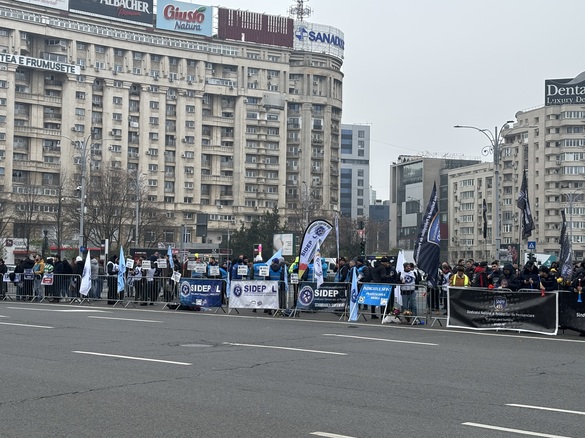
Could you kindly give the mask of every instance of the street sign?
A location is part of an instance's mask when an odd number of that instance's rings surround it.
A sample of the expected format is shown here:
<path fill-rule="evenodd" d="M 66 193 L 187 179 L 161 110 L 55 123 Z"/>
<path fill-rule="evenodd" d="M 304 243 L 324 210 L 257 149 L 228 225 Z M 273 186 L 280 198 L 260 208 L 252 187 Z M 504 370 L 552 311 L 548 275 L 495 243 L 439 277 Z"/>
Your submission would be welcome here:
<path fill-rule="evenodd" d="M 536 241 L 528 241 L 527 244 L 527 249 L 530 250 L 536 250 Z"/>
<path fill-rule="evenodd" d="M 80 253 L 82 253 L 86 252 L 86 248 L 85 246 L 81 246 L 80 249 Z"/>

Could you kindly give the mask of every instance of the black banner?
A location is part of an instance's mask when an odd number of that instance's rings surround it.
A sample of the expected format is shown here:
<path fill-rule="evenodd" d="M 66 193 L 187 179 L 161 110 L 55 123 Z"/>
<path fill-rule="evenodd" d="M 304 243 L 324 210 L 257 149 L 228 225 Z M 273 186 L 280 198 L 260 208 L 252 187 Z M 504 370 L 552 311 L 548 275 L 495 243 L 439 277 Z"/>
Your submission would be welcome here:
<path fill-rule="evenodd" d="M 522 290 L 518 292 L 469 288 L 460 288 L 450 287 L 448 291 L 448 319 L 447 326 L 454 328 L 464 328 L 476 330 L 505 330 L 553 335 L 557 335 L 558 325 L 558 294 L 554 292 L 549 292 L 542 296 L 540 290 Z"/>
<path fill-rule="evenodd" d="M 559 323 L 560 327 L 564 329 L 569 329 L 577 331 L 581 333 L 585 333 L 585 296 L 581 296 L 581 302 L 579 302 L 579 296 L 577 293 L 565 291 L 561 291 L 559 294 L 559 310 L 560 308 Z"/>
<path fill-rule="evenodd" d="M 325 282 L 318 289 L 316 283 L 303 282 L 299 284 L 299 291 L 297 303 L 297 310 L 333 311 L 344 310 L 347 303 L 347 297 L 348 283 L 332 282 Z"/>
<path fill-rule="evenodd" d="M 69 5 L 70 12 L 78 13 L 88 15 L 132 23 L 140 23 L 144 25 L 152 27 L 154 18 L 153 0 L 70 0 Z"/>

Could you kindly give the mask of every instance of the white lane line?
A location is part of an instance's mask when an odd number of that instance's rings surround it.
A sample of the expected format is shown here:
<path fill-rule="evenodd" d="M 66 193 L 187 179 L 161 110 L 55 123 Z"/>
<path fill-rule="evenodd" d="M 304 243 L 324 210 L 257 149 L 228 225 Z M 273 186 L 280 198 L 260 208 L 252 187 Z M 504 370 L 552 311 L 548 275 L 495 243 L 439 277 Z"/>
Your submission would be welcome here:
<path fill-rule="evenodd" d="M 483 424 L 468 422 L 464 423 L 461 425 L 469 426 L 486 429 L 495 430 L 506 432 L 514 433 L 524 435 L 540 437 L 547 438 L 571 438 L 571 437 L 534 432 L 523 430 L 502 427 Z"/>
<path fill-rule="evenodd" d="M 327 354 L 334 355 L 347 356 L 347 353 L 342 353 L 326 351 L 295 348 L 275 346 L 259 345 L 251 344 L 235 343 L 225 342 L 222 344 L 227 345 L 236 346 L 251 347 L 260 348 L 275 349 L 295 351 L 304 352 L 316 353 L 321 354 Z"/>
<path fill-rule="evenodd" d="M 369 340 L 386 342 L 399 343 L 413 344 L 418 345 L 437 346 L 439 345 L 435 343 L 417 342 L 413 341 L 409 341 L 395 340 L 382 338 L 366 337 L 354 336 L 350 335 L 328 334 L 323 334 L 323 336 L 331 336 L 336 337 L 349 338 L 365 340 Z"/>
<path fill-rule="evenodd" d="M 93 355 L 97 356 L 117 358 L 142 361 L 153 362 L 169 364 L 178 365 L 189 366 L 193 365 L 192 363 L 180 362 L 164 360 L 145 358 L 120 355 L 100 353 L 95 352 L 79 351 L 72 351 L 72 353 L 80 354 Z"/>
<path fill-rule="evenodd" d="M 311 432 L 310 435 L 321 436 L 321 437 L 332 438 L 356 438 L 349 436 L 336 434 L 325 432 Z"/>
<path fill-rule="evenodd" d="M 42 308 L 22 307 L 7 307 L 8 309 L 25 310 L 33 311 L 52 312 L 58 312 L 77 313 L 81 313 L 96 312 L 103 313 L 103 310 L 91 309 L 54 309 Z"/>
<path fill-rule="evenodd" d="M 8 316 L 4 315 L 0 315 L 0 318 L 8 318 Z"/>
<path fill-rule="evenodd" d="M 17 326 L 33 328 L 40 328 L 53 329 L 54 327 L 49 326 L 31 325 L 27 324 L 11 323 L 0 322 L 0 325 L 4 325 Z"/>
<path fill-rule="evenodd" d="M 113 320 L 126 321 L 136 322 L 157 323 L 161 323 L 164 321 L 152 320 L 139 319 L 121 318 L 112 317 L 92 316 L 88 316 L 88 318 L 97 319 Z"/>
<path fill-rule="evenodd" d="M 566 413 L 580 415 L 585 415 L 585 412 L 580 411 L 566 410 L 562 409 L 552 408 L 537 406 L 518 404 L 506 404 L 506 406 L 525 408 L 540 410 L 550 411 L 562 413 Z"/>

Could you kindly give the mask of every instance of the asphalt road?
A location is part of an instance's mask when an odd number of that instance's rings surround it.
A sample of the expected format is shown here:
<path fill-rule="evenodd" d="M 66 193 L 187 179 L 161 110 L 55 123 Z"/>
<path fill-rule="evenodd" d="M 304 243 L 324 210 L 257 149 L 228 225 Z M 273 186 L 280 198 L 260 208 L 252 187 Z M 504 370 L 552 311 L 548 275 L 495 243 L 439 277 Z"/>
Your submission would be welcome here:
<path fill-rule="evenodd" d="M 333 315 L 295 318 L 269 317 L 263 314 L 234 315 L 86 306 L 0 302 L 0 437 L 357 437 L 514 437 L 518 436 L 585 437 L 585 340 L 574 335 L 545 336 L 461 331 L 438 328 L 339 322 Z"/>

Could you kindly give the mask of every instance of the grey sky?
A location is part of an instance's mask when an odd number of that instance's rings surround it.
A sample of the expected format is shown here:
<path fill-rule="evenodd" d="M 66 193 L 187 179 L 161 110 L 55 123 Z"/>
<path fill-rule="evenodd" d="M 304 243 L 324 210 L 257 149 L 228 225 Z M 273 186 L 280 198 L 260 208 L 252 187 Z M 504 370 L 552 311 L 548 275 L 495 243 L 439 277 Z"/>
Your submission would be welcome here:
<path fill-rule="evenodd" d="M 514 118 L 516 111 L 544 105 L 544 79 L 574 77 L 585 70 L 582 51 L 585 38 L 582 21 L 585 16 L 585 2 L 581 0 L 546 1 L 542 0 L 434 0 L 341 2 L 337 0 L 310 0 L 307 4 L 314 12 L 308 21 L 334 26 L 344 32 L 345 39 L 343 123 L 367 123 L 371 125 L 371 183 L 379 199 L 388 199 L 389 164 L 401 154 L 421 153 L 442 154 L 463 154 L 468 157 L 478 157 L 488 141 L 477 131 L 453 129 L 454 124 L 466 124 L 490 129 Z M 293 0 L 222 0 L 221 6 L 285 16 Z"/>

